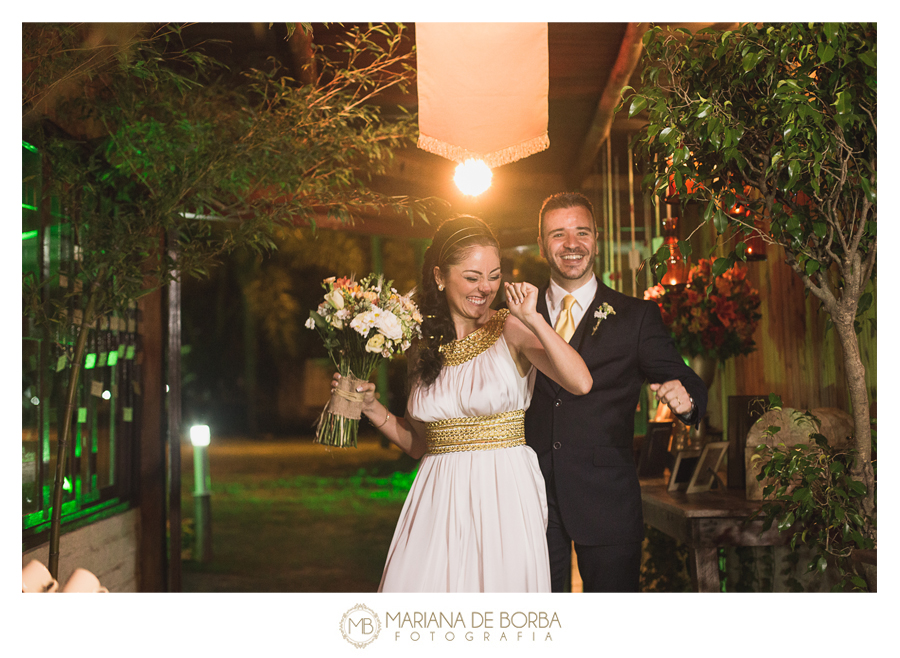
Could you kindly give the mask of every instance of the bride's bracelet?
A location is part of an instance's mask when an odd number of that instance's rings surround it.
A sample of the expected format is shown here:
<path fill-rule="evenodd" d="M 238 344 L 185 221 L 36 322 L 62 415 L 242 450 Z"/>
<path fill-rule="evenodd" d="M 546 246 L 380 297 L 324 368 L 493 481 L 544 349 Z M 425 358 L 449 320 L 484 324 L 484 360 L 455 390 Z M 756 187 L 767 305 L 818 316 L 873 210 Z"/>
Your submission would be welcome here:
<path fill-rule="evenodd" d="M 382 427 L 387 423 L 391 416 L 390 412 L 388 410 L 387 412 L 384 421 L 380 424 L 375 426 L 376 429 L 380 429 Z"/>

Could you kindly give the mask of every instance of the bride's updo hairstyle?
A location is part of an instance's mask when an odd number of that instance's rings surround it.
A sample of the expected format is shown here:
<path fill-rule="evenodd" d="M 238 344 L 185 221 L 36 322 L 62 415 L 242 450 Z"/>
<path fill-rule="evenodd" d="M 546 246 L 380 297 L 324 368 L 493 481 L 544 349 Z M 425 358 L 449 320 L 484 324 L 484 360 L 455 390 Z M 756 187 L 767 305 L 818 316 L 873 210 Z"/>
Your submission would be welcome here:
<path fill-rule="evenodd" d="M 444 363 L 440 347 L 456 339 L 456 332 L 444 291 L 438 290 L 434 274 L 435 265 L 440 268 L 446 280 L 450 267 L 463 261 L 471 248 L 478 246 L 490 246 L 499 249 L 499 245 L 492 231 L 484 221 L 474 216 L 463 215 L 446 220 L 436 230 L 431 244 L 425 252 L 417 303 L 423 316 L 422 338 L 419 344 L 417 360 L 413 373 L 424 387 L 430 386 L 437 378 Z"/>

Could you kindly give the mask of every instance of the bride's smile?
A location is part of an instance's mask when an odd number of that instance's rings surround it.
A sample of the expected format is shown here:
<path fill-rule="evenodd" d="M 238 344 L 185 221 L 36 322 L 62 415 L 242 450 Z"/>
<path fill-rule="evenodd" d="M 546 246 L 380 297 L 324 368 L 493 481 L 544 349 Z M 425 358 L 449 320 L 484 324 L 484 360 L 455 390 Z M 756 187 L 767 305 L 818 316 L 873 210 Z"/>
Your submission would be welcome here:
<path fill-rule="evenodd" d="M 499 251 L 494 246 L 474 246 L 468 250 L 465 256 L 459 263 L 449 266 L 446 277 L 436 267 L 435 276 L 437 282 L 445 287 L 445 294 L 450 312 L 457 324 L 458 338 L 462 338 L 482 324 L 499 289 L 501 278 Z"/>

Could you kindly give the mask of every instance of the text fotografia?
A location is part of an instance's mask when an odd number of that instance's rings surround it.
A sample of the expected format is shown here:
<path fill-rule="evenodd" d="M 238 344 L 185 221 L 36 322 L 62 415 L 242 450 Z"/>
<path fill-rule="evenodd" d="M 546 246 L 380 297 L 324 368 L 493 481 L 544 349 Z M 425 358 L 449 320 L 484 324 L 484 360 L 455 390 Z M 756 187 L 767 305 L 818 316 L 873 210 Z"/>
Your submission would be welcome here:
<path fill-rule="evenodd" d="M 472 612 L 468 619 L 462 613 L 408 612 L 386 613 L 385 631 L 393 631 L 393 640 L 430 641 L 552 641 L 551 629 L 561 629 L 561 623 L 556 613 L 538 612 L 503 612 L 498 613 L 492 612 Z"/>

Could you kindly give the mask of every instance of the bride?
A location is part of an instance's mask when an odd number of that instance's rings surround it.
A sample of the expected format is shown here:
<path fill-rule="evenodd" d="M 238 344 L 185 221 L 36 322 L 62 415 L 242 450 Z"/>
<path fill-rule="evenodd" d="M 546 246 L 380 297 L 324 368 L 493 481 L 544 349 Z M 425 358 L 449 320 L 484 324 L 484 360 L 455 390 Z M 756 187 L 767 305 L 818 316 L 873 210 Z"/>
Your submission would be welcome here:
<path fill-rule="evenodd" d="M 479 218 L 464 215 L 442 223 L 425 255 L 418 301 L 423 317 L 422 338 L 410 351 L 410 391 L 405 417 L 397 418 L 376 400 L 374 383 L 363 384 L 357 391 L 365 393 L 363 413 L 391 441 L 421 463 L 397 524 L 378 591 L 387 592 L 550 592 L 550 575 L 546 538 L 547 510 L 545 487 L 535 453 L 524 442 L 524 413 L 531 399 L 535 367 L 575 395 L 589 392 L 593 379 L 581 358 L 536 311 L 537 289 L 528 283 L 505 283 L 509 310 L 494 311 L 490 307 L 501 285 L 499 246 L 489 227 Z"/>

